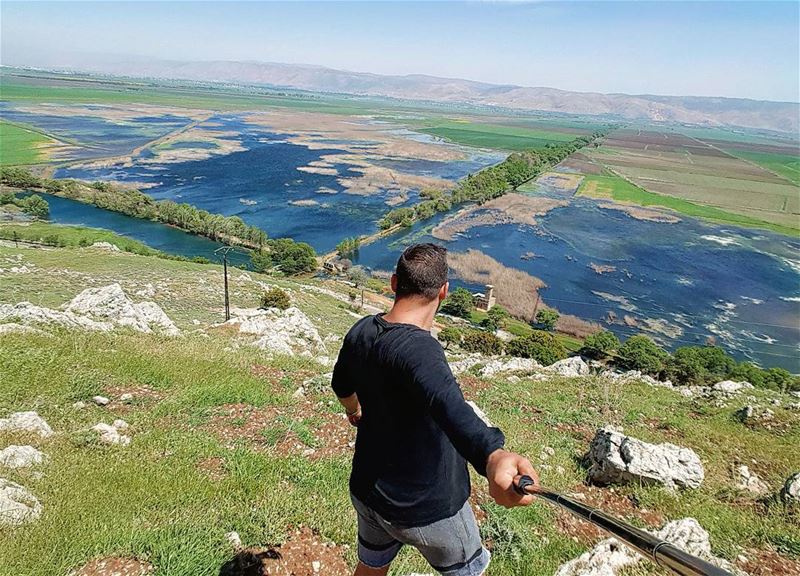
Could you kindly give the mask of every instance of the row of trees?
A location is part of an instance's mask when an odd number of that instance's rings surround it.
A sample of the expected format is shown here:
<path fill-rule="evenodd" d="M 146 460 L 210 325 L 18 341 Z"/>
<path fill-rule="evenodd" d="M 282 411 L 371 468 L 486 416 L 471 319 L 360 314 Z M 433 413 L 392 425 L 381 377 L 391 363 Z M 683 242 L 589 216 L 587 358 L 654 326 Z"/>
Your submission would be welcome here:
<path fill-rule="evenodd" d="M 267 234 L 259 228 L 247 225 L 239 216 L 225 216 L 208 212 L 185 203 L 177 203 L 170 200 L 157 201 L 138 190 L 116 186 L 107 182 L 96 182 L 90 185 L 74 180 L 60 180 L 36 177 L 29 170 L 22 168 L 1 168 L 0 173 L 0 182 L 16 188 L 31 189 L 40 189 L 48 193 L 95 205 L 100 208 L 125 214 L 133 217 L 157 221 L 174 226 L 191 233 L 208 237 L 214 240 L 258 249 L 266 244 Z"/>
<path fill-rule="evenodd" d="M 467 176 L 449 193 L 434 189 L 425 189 L 420 192 L 421 202 L 412 207 L 402 207 L 389 211 L 379 222 L 380 229 L 387 229 L 398 224 L 405 227 L 412 225 L 414 221 L 429 218 L 437 213 L 449 211 L 453 205 L 468 202 L 482 203 L 502 195 L 539 175 L 549 166 L 555 165 L 577 150 L 589 144 L 603 135 L 600 131 L 588 136 L 581 136 L 569 142 L 548 145 L 539 149 L 512 153 L 503 162 Z"/>
<path fill-rule="evenodd" d="M 303 242 L 297 242 L 290 238 L 268 239 L 262 248 L 251 253 L 251 264 L 256 271 L 263 272 L 278 272 L 287 275 L 295 275 L 314 271 L 317 267 L 317 261 L 316 254 L 312 246 Z"/>
<path fill-rule="evenodd" d="M 17 198 L 13 192 L 9 191 L 4 191 L 0 196 L 0 205 L 7 204 L 15 205 L 25 213 L 42 220 L 47 219 L 49 215 L 49 204 L 40 196 L 36 194 L 31 195 L 25 198 Z"/>
<path fill-rule="evenodd" d="M 358 252 L 360 245 L 360 238 L 355 235 L 354 237 L 346 238 L 339 242 L 336 247 L 336 250 L 339 256 L 343 258 L 347 258 L 353 256 Z"/>

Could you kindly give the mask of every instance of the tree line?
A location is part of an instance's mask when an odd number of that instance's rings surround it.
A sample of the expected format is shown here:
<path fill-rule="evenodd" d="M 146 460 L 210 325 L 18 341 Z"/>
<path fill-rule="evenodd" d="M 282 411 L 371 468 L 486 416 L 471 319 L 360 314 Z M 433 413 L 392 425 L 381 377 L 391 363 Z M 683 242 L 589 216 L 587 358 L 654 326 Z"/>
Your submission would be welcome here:
<path fill-rule="evenodd" d="M 461 180 L 454 189 L 448 192 L 434 189 L 425 189 L 420 192 L 420 201 L 414 206 L 402 207 L 391 210 L 378 221 L 380 229 L 387 229 L 396 225 L 411 226 L 414 221 L 428 218 L 437 213 L 449 211 L 454 205 L 469 202 L 475 202 L 480 204 L 503 195 L 539 175 L 549 167 L 557 164 L 579 149 L 584 147 L 603 136 L 604 132 L 596 132 L 589 136 L 581 136 L 569 142 L 561 143 L 550 143 L 541 148 L 512 153 L 501 163 L 486 168 Z"/>

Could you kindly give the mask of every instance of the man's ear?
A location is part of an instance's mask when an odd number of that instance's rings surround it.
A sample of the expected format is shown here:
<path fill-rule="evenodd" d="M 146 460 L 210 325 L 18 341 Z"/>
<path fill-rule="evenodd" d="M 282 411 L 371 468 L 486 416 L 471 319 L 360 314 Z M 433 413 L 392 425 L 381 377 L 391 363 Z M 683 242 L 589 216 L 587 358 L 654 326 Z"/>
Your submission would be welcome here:
<path fill-rule="evenodd" d="M 396 293 L 397 289 L 397 275 L 393 273 L 390 279 L 390 286 L 393 293 Z"/>
<path fill-rule="evenodd" d="M 438 298 L 440 302 L 444 300 L 448 295 L 449 291 L 449 282 L 446 282 L 440 289 L 439 293 Z"/>

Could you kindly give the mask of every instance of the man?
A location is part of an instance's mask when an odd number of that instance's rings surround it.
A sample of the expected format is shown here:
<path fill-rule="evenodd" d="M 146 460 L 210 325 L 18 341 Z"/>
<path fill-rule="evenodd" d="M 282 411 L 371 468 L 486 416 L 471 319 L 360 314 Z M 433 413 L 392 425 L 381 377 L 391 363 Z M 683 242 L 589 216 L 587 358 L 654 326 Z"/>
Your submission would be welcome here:
<path fill-rule="evenodd" d="M 535 471 L 525 457 L 503 450 L 504 436 L 500 429 L 487 426 L 465 401 L 439 343 L 430 334 L 434 316 L 448 292 L 446 250 L 434 244 L 418 244 L 403 251 L 391 280 L 396 302 L 386 315 L 369 316 L 359 321 L 347 334 L 333 373 L 332 386 L 353 425 L 359 426 L 350 481 L 351 498 L 358 517 L 358 565 L 354 576 L 384 576 L 403 544 L 414 546 L 439 573 L 448 576 L 481 576 L 489 565 L 489 553 L 481 544 L 475 517 L 469 505 L 470 483 L 467 462 L 488 479 L 490 493 L 498 504 L 508 507 L 528 504 L 533 497 L 515 494 L 512 484 L 516 476 L 527 474 L 539 483 Z"/>

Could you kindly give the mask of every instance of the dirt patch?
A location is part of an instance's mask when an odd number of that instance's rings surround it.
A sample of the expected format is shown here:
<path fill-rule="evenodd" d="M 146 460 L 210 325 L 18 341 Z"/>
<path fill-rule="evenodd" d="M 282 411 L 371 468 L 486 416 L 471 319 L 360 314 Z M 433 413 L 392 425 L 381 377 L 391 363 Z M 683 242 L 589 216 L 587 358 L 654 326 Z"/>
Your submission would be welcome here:
<path fill-rule="evenodd" d="M 210 479 L 214 481 L 221 481 L 227 474 L 224 464 L 224 460 L 219 457 L 211 457 L 200 460 L 197 464 L 197 468 Z"/>
<path fill-rule="evenodd" d="M 71 572 L 69 576 L 144 576 L 153 573 L 154 569 L 152 565 L 132 558 L 116 557 L 105 558 L 93 560 L 76 571 Z"/>
<path fill-rule="evenodd" d="M 284 544 L 266 549 L 250 549 L 240 552 L 219 570 L 220 576 L 348 576 L 352 573 L 344 560 L 342 548 L 331 543 L 324 542 L 310 528 L 302 527 L 293 532 Z"/>
<path fill-rule="evenodd" d="M 265 407 L 259 408 L 246 404 L 239 403 L 219 406 L 213 409 L 209 420 L 203 427 L 211 432 L 227 445 L 231 447 L 240 441 L 246 441 L 259 447 L 267 447 L 269 443 L 263 432 L 271 426 L 276 420 L 278 413 L 274 407 Z"/>
<path fill-rule="evenodd" d="M 491 388 L 492 384 L 488 381 L 469 374 L 463 374 L 458 377 L 458 381 L 462 389 L 463 390 L 469 392 L 479 392 Z"/>
<path fill-rule="evenodd" d="M 559 423 L 556 426 L 556 430 L 561 433 L 566 434 L 575 439 L 583 443 L 590 443 L 593 439 L 595 435 L 595 429 L 587 425 Z"/>
<path fill-rule="evenodd" d="M 748 559 L 745 561 L 737 560 L 736 564 L 747 572 L 752 576 L 795 576 L 800 573 L 800 562 L 780 555 L 775 550 L 759 550 L 749 549 L 744 556 Z"/>
<path fill-rule="evenodd" d="M 277 383 L 285 376 L 285 372 L 281 369 L 272 366 L 256 364 L 251 367 L 251 374 L 255 377 L 267 380 L 268 381 L 273 384 Z"/>

